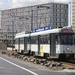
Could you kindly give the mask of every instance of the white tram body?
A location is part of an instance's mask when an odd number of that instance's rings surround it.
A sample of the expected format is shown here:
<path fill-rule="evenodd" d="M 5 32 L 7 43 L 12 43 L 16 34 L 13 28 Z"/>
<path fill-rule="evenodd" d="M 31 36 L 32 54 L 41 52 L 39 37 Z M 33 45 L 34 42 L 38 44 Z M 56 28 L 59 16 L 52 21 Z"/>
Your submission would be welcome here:
<path fill-rule="evenodd" d="M 58 29 L 45 30 L 45 31 L 30 33 L 29 34 L 21 33 L 20 34 L 18 33 L 16 34 L 15 39 L 17 42 L 16 44 L 15 42 L 15 50 L 17 50 L 17 52 L 23 52 L 23 53 L 31 51 L 30 52 L 30 53 L 38 56 L 43 56 L 47 57 L 58 58 L 62 56 L 63 58 L 67 56 L 74 56 L 75 52 L 74 47 L 74 37 L 73 39 L 74 34 L 72 29 L 66 28 L 56 28 Z"/>

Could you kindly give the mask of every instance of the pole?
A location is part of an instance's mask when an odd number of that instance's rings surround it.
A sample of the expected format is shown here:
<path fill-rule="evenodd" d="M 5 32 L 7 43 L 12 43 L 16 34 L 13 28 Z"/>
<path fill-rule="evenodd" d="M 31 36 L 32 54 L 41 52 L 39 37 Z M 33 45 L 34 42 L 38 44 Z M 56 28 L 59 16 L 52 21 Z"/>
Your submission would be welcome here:
<path fill-rule="evenodd" d="M 6 47 L 7 45 L 7 34 L 5 34 L 6 40 Z"/>
<path fill-rule="evenodd" d="M 31 32 L 33 29 L 33 8 L 31 11 L 32 14 L 31 15 Z"/>
<path fill-rule="evenodd" d="M 14 38 L 14 22 L 12 20 L 12 50 L 13 50 Z"/>
<path fill-rule="evenodd" d="M 70 11 L 69 9 L 70 17 L 70 27 L 71 25 L 71 2 L 69 2 Z"/>

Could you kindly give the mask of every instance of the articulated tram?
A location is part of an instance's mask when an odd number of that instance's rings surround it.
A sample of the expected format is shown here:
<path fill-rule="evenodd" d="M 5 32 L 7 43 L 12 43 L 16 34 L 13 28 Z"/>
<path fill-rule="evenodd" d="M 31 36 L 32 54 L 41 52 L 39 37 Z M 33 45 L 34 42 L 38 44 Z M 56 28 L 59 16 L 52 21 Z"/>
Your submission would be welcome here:
<path fill-rule="evenodd" d="M 73 30 L 69 28 L 59 28 L 55 29 L 52 29 L 38 32 L 34 32 L 26 34 L 24 33 L 17 33 L 15 37 L 15 50 L 20 53 L 29 53 L 36 56 L 48 57 L 55 58 L 59 58 L 63 57 L 64 58 L 69 57 L 73 57 L 75 53 L 74 46 L 74 37 L 73 39 L 74 34 Z"/>

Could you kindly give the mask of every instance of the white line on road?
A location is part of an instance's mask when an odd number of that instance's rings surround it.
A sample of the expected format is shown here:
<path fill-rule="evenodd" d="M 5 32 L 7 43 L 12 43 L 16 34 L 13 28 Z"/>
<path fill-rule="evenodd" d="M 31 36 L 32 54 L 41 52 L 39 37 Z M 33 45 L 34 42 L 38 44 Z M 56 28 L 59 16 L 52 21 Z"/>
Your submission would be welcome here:
<path fill-rule="evenodd" d="M 15 66 L 27 71 L 33 74 L 34 75 L 39 75 L 25 68 L 18 65 L 7 60 L 1 57 L 0 58 L 1 59 Z"/>

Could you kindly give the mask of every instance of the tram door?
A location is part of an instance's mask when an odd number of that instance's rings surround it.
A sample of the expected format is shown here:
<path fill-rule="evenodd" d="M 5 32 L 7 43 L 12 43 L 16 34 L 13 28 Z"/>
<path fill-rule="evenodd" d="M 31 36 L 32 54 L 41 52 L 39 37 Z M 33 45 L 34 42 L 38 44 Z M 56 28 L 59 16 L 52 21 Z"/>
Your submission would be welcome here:
<path fill-rule="evenodd" d="M 18 52 L 20 52 L 20 37 L 18 40 Z"/>
<path fill-rule="evenodd" d="M 27 52 L 27 38 L 24 37 L 24 52 Z"/>
<path fill-rule="evenodd" d="M 55 34 L 51 34 L 50 37 L 50 56 L 54 56 L 52 57 L 56 56 L 56 45 Z"/>
<path fill-rule="evenodd" d="M 38 37 L 38 55 L 40 55 L 40 34 Z"/>

